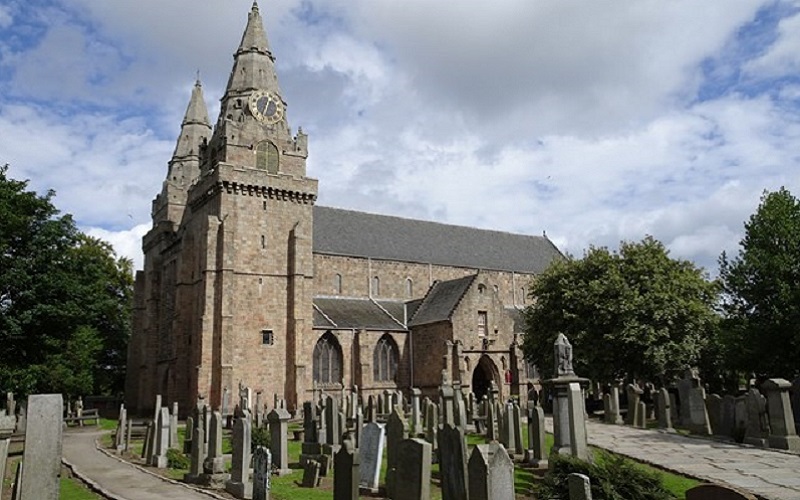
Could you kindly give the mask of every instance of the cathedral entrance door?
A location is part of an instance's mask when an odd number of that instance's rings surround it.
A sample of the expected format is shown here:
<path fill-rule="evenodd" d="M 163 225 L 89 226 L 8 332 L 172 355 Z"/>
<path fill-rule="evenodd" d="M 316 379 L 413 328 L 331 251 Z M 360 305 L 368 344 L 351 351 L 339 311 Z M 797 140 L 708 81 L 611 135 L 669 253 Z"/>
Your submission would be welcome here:
<path fill-rule="evenodd" d="M 499 389 L 501 386 L 496 365 L 487 355 L 483 355 L 475 367 L 472 377 L 472 388 L 477 400 L 488 394 L 491 380 L 494 380 Z"/>

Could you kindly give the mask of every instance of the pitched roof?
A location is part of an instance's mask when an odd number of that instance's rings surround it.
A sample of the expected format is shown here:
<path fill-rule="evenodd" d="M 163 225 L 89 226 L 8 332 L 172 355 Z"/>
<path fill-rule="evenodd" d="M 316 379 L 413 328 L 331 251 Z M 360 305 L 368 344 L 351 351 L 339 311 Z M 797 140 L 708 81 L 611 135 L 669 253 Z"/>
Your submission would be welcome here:
<path fill-rule="evenodd" d="M 483 269 L 513 271 L 536 274 L 541 273 L 552 261 L 564 257 L 547 237 L 525 235 L 381 215 L 320 206 L 314 206 L 313 252 L 317 253 L 425 263 Z"/>
<path fill-rule="evenodd" d="M 368 298 L 349 298 L 315 297 L 313 301 L 314 307 L 314 328 L 337 329 L 399 330 L 406 330 L 405 326 L 399 322 L 405 318 L 394 316 L 404 308 L 403 302 L 383 301 L 379 303 Z"/>
<path fill-rule="evenodd" d="M 417 309 L 415 314 L 409 323 L 409 327 L 438 322 L 450 319 L 452 313 L 464 295 L 475 279 L 477 275 L 472 275 L 461 278 L 434 283 Z"/>

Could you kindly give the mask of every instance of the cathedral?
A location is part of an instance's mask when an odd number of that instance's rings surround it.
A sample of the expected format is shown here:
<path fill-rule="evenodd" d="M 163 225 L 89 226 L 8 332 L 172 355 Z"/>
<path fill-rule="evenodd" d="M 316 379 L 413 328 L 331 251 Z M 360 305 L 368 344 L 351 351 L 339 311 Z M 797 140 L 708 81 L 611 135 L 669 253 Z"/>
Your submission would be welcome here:
<path fill-rule="evenodd" d="M 152 203 L 152 229 L 143 237 L 144 269 L 135 276 L 134 312 L 127 364 L 126 407 L 141 412 L 152 410 L 158 393 L 166 403 L 177 401 L 184 415 L 200 395 L 216 408 L 231 409 L 231 397 L 241 385 L 263 394 L 265 401 L 277 394 L 292 411 L 319 391 L 339 392 L 357 387 L 362 396 L 418 387 L 424 395 L 434 395 L 444 378 L 481 395 L 494 380 L 503 398 L 524 392 L 526 384 L 538 382 L 535 368 L 523 360 L 520 347 L 523 330 L 521 311 L 526 305 L 528 284 L 562 253 L 546 237 L 522 235 L 317 206 L 318 181 L 306 174 L 309 136 L 289 127 L 288 114 L 258 5 L 253 3 L 213 128 L 199 80 L 193 90 L 162 188 Z"/>

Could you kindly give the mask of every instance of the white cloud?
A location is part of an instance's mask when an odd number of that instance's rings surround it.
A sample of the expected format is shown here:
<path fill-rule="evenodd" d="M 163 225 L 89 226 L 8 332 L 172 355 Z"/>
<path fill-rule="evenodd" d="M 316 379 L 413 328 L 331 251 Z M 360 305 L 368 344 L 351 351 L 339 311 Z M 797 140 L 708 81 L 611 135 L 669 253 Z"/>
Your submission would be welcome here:
<path fill-rule="evenodd" d="M 142 238 L 150 228 L 151 224 L 140 224 L 127 230 L 115 231 L 109 231 L 105 229 L 94 227 L 82 228 L 89 235 L 101 239 L 110 243 L 113 247 L 118 256 L 123 256 L 131 259 L 134 264 L 134 270 L 143 269 L 143 257 L 141 249 Z"/>
<path fill-rule="evenodd" d="M 6 6 L 0 5 L 0 30 L 9 27 L 13 22 L 13 16 L 10 7 Z"/>
<path fill-rule="evenodd" d="M 800 72 L 800 54 L 798 50 L 800 46 L 800 12 L 794 15 L 783 19 L 778 23 L 777 34 L 777 39 L 765 53 L 745 65 L 745 69 L 753 76 L 760 78 Z"/>

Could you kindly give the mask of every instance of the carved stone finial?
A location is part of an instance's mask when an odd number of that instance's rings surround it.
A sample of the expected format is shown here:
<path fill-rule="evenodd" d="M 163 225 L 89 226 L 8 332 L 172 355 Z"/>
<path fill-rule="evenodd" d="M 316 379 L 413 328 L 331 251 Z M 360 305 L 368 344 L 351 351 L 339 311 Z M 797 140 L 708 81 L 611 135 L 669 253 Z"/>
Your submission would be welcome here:
<path fill-rule="evenodd" d="M 559 333 L 554 345 L 555 355 L 555 373 L 556 377 L 569 376 L 575 376 L 573 368 L 573 362 L 572 347 L 566 336 L 562 333 Z"/>

